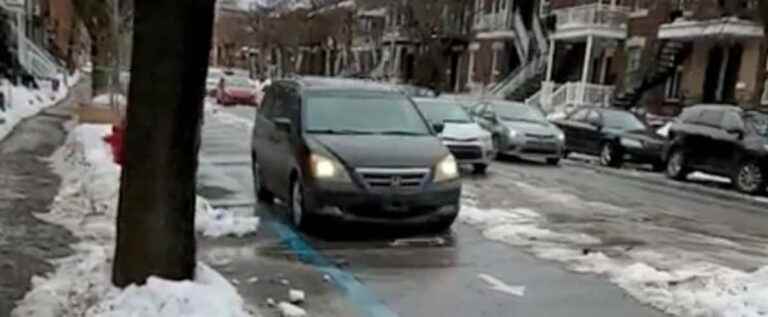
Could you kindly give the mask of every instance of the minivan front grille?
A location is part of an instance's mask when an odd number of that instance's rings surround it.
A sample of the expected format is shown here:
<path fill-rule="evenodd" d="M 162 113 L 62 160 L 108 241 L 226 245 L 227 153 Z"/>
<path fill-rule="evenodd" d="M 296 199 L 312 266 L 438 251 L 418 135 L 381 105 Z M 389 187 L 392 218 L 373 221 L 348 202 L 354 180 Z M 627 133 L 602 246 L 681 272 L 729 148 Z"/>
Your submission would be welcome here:
<path fill-rule="evenodd" d="M 398 190 L 407 190 L 418 189 L 422 187 L 428 178 L 430 170 L 425 168 L 359 168 L 355 170 L 368 188 L 374 190 L 383 190 L 387 189 Z"/>

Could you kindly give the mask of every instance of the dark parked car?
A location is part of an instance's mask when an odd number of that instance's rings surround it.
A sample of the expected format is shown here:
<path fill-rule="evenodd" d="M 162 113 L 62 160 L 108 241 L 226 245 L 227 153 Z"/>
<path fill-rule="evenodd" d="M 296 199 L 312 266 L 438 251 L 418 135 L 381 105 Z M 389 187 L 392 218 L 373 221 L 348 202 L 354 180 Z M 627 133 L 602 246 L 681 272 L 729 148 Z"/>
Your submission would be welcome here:
<path fill-rule="evenodd" d="M 590 107 L 583 107 L 572 112 L 563 119 L 553 121 L 566 133 L 566 151 L 595 155 L 599 155 L 601 164 L 606 166 L 619 167 L 626 161 L 652 164 L 655 170 L 663 170 L 664 166 L 662 156 L 665 140 L 632 113 L 627 111 L 617 109 Z"/>
<path fill-rule="evenodd" d="M 712 105 L 700 105 L 686 109 L 670 127 L 669 134 L 670 142 L 664 155 L 667 160 L 667 175 L 674 179 L 683 179 L 694 170 L 731 178 L 735 187 L 742 192 L 754 194 L 765 191 L 768 168 L 768 114 L 752 111 L 746 111 L 734 106 Z"/>
<path fill-rule="evenodd" d="M 458 215 L 461 185 L 456 161 L 435 134 L 441 127 L 432 128 L 409 98 L 390 86 L 354 80 L 303 78 L 273 82 L 267 90 L 262 109 L 257 115 L 252 140 L 253 169 L 255 188 L 259 201 L 270 203 L 275 196 L 289 203 L 294 224 L 301 228 L 311 226 L 318 217 L 383 224 L 413 224 L 437 230 L 447 229 Z"/>

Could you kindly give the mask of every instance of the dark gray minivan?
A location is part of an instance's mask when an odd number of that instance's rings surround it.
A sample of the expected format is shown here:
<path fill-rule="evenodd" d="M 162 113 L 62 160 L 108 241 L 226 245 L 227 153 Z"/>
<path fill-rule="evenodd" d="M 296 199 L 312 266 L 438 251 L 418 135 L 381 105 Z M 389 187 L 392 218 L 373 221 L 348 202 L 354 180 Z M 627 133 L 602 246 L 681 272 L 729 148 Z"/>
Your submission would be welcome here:
<path fill-rule="evenodd" d="M 260 203 L 271 203 L 276 196 L 290 205 L 292 223 L 301 229 L 311 226 L 321 217 L 348 221 L 381 224 L 412 224 L 438 231 L 449 228 L 457 216 L 460 207 L 461 183 L 456 161 L 435 135 L 440 126 L 431 127 L 410 99 L 392 87 L 365 81 L 306 77 L 275 82 L 268 88 L 260 111 L 257 115 L 252 137 L 252 160 L 255 190 Z"/>

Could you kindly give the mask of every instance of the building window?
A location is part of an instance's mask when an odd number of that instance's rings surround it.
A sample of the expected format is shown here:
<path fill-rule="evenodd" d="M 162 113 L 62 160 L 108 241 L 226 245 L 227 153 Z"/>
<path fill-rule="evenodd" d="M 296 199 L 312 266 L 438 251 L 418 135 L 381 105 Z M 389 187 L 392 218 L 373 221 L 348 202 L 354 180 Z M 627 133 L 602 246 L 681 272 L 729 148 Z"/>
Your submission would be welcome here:
<path fill-rule="evenodd" d="M 667 80 L 665 87 L 665 96 L 666 100 L 671 101 L 679 101 L 681 96 L 680 95 L 680 90 L 682 75 L 682 68 L 678 67 L 674 72 Z"/>

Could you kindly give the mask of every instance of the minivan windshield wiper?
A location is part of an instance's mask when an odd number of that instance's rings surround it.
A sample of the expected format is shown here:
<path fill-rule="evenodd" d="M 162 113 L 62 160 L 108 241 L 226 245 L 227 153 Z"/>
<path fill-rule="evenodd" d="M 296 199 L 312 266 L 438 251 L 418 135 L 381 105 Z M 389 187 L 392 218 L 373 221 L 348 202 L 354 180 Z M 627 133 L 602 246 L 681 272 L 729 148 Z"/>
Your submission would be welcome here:
<path fill-rule="evenodd" d="M 347 135 L 362 135 L 373 134 L 372 132 L 368 131 L 349 129 L 311 129 L 313 130 L 309 130 L 305 131 L 308 133 L 321 134 L 326 134 Z"/>

